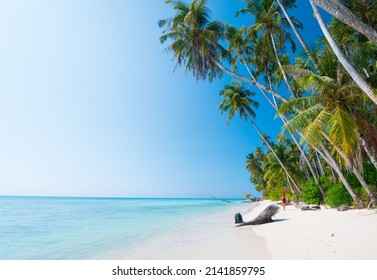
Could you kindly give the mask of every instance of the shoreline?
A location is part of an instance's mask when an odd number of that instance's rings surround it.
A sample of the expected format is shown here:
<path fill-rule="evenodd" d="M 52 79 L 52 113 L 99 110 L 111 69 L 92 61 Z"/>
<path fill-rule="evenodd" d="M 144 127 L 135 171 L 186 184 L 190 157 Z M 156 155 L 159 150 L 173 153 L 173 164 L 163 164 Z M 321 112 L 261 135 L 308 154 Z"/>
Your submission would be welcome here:
<path fill-rule="evenodd" d="M 239 204 L 218 213 L 209 214 L 192 220 L 185 223 L 179 228 L 174 228 L 166 233 L 137 246 L 133 249 L 122 252 L 118 252 L 116 256 L 110 256 L 122 259 L 145 260 L 165 260 L 169 259 L 182 260 L 232 260 L 265 259 L 269 257 L 266 248 L 267 244 L 263 238 L 255 234 L 250 228 L 246 227 L 236 228 L 234 222 L 234 215 L 240 211 L 242 215 L 246 215 L 256 206 L 246 203 L 239 203 Z"/>

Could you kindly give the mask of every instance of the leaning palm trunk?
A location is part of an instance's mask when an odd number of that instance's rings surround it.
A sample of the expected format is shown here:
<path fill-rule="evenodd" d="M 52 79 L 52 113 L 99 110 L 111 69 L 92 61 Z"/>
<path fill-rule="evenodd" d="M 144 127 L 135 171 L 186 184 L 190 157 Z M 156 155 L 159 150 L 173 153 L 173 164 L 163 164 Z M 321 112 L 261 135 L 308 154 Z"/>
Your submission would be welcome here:
<path fill-rule="evenodd" d="M 317 186 L 321 193 L 323 200 L 325 200 L 325 194 L 323 189 L 319 181 L 318 177 L 311 164 L 304 150 L 303 150 L 296 137 L 292 132 L 287 126 L 288 121 L 286 117 L 283 115 L 278 114 L 283 122 L 285 127 L 287 127 L 287 129 L 290 135 L 294 141 L 296 145 L 300 151 L 301 155 L 306 163 L 314 179 Z M 274 97 L 274 103 L 275 107 L 274 107 L 276 111 L 278 110 L 278 106 L 276 101 Z"/>
<path fill-rule="evenodd" d="M 368 185 L 364 178 L 360 173 L 356 166 L 346 155 L 341 149 L 332 143 L 330 142 L 333 146 L 335 149 L 347 164 L 350 169 L 351 167 L 352 172 L 353 172 L 364 189 L 375 205 L 376 205 L 376 198 L 371 190 Z M 329 137 L 326 134 L 322 133 L 323 136 L 329 141 L 330 141 Z"/>
<path fill-rule="evenodd" d="M 316 5 L 314 4 L 312 0 L 309 0 L 312 6 L 314 13 L 322 31 L 324 34 L 330 46 L 337 57 L 339 61 L 343 66 L 344 68 L 352 78 L 355 82 L 373 102 L 377 105 L 377 98 L 373 89 L 363 78 L 357 71 L 355 67 L 349 62 L 335 42 L 325 24 L 320 13 L 319 12 Z"/>
<path fill-rule="evenodd" d="M 278 53 L 276 46 L 275 40 L 273 35 L 271 31 L 268 32 L 270 32 L 270 36 L 274 52 L 279 68 L 283 76 L 283 78 L 287 86 L 288 90 L 291 94 L 291 95 L 295 97 L 295 95 L 291 87 L 284 69 L 283 69 Z"/>
<path fill-rule="evenodd" d="M 367 193 L 374 205 L 377 205 L 376 203 L 377 201 L 375 196 L 369 187 L 369 186 L 362 175 L 361 175 L 359 171 L 355 165 L 354 163 L 352 166 L 352 170 L 355 175 L 364 189 Z"/>
<path fill-rule="evenodd" d="M 290 181 L 288 176 L 286 174 L 286 178 L 288 186 L 290 190 L 293 194 L 295 197 L 297 203 L 299 201 L 298 197 L 296 193 L 293 189 Z"/>
<path fill-rule="evenodd" d="M 317 164 L 316 164 L 318 167 L 321 175 L 325 175 L 324 169 L 321 162 L 317 152 L 315 151 L 316 158 L 317 160 Z"/>
<path fill-rule="evenodd" d="M 316 161 L 316 159 L 314 159 L 313 161 L 312 159 L 313 169 L 318 179 L 322 174 L 320 172 L 320 170 Z"/>
<path fill-rule="evenodd" d="M 319 149 L 316 146 L 315 149 L 325 160 L 336 173 L 338 175 L 346 189 L 351 196 L 354 201 L 359 205 L 360 201 L 357 195 L 356 195 L 347 179 L 346 179 L 339 166 L 331 154 L 328 150 L 326 146 L 322 143 L 321 146 L 323 152 Z"/>
<path fill-rule="evenodd" d="M 373 149 L 368 143 L 364 137 L 359 133 L 359 139 L 361 144 L 363 148 L 367 154 L 371 162 L 376 168 L 377 170 L 377 158 L 375 153 Z"/>
<path fill-rule="evenodd" d="M 298 148 L 305 162 L 306 162 L 309 169 L 315 181 L 316 185 L 320 192 L 323 200 L 325 200 L 325 193 L 321 185 L 320 184 L 318 177 L 311 164 L 305 152 L 302 148 L 298 141 L 298 140 L 294 134 L 292 133 L 290 129 L 287 129 L 291 137 Z M 287 119 L 283 116 L 281 116 L 281 119 L 286 127 L 287 124 Z"/>
<path fill-rule="evenodd" d="M 251 118 L 248 118 L 251 123 L 254 127 L 262 139 L 265 144 L 266 144 L 273 154 L 288 177 L 294 185 L 297 190 L 300 191 L 300 189 L 297 184 L 293 179 L 292 177 L 276 153 L 267 140 L 261 132 L 255 123 Z"/>
<path fill-rule="evenodd" d="M 377 31 L 368 25 L 363 22 L 356 16 L 345 6 L 338 0 L 312 0 L 313 3 L 321 8 L 336 18 L 350 26 L 359 32 L 364 35 L 376 45 L 377 45 Z"/>
<path fill-rule="evenodd" d="M 301 194 L 301 189 L 298 188 L 297 184 L 296 184 L 292 181 L 293 184 L 296 190 L 299 195 Z M 288 178 L 288 183 L 291 184 L 291 179 Z"/>
<path fill-rule="evenodd" d="M 293 23 L 289 15 L 284 6 L 281 2 L 280 0 L 275 0 L 278 4 L 280 8 L 284 14 L 297 38 L 305 51 L 307 53 L 308 57 L 312 62 L 316 69 L 318 66 L 316 62 L 312 56 L 310 51 L 307 45 L 302 37 Z"/>
<path fill-rule="evenodd" d="M 311 164 L 309 160 L 306 155 L 305 151 L 303 150 L 296 137 L 291 131 L 289 128 L 288 131 L 291 137 L 298 148 L 302 156 L 307 164 L 310 171 L 316 183 L 316 184 L 320 191 L 323 199 L 325 199 L 325 194 L 319 182 L 318 177 L 315 173 Z M 277 113 L 278 109 L 278 106 L 274 95 L 273 94 L 274 103 L 271 101 L 262 88 L 257 85 L 258 89 L 260 90 L 262 94 L 265 98 L 275 110 Z M 255 77 L 251 71 L 243 55 L 242 54 L 242 59 L 247 70 L 252 79 L 256 82 L 256 78 Z M 283 116 L 279 114 L 279 116 L 284 124 L 285 126 L 287 122 L 287 119 Z M 269 88 L 272 88 L 271 84 Z"/>
<path fill-rule="evenodd" d="M 233 77 L 246 82 L 253 85 L 257 86 L 259 89 L 259 87 L 266 91 L 270 93 L 281 100 L 282 102 L 286 103 L 288 100 L 284 97 L 276 92 L 272 89 L 266 87 L 255 80 L 250 79 L 242 75 L 240 75 L 230 70 L 225 67 L 220 63 L 217 60 L 213 59 L 212 61 L 215 63 L 217 67 L 218 67 L 224 72 L 232 76 Z"/>

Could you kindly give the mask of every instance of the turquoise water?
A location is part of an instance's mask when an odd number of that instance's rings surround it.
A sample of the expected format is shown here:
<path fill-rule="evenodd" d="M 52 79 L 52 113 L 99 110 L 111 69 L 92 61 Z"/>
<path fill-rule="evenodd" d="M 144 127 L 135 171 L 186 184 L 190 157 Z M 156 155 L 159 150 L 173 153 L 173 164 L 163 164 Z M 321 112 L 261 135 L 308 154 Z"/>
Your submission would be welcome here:
<path fill-rule="evenodd" d="M 78 198 L 44 197 L 0 197 L 0 260 L 19 260 L 42 259 L 46 260 L 75 259 L 95 259 L 108 258 L 111 253 L 120 249 L 126 252 L 128 247 L 134 246 L 167 231 L 173 227 L 177 227 L 194 218 L 220 211 L 233 207 L 240 200 L 235 200 L 231 203 L 225 203 L 221 201 L 212 199 L 173 199 L 129 198 Z"/>

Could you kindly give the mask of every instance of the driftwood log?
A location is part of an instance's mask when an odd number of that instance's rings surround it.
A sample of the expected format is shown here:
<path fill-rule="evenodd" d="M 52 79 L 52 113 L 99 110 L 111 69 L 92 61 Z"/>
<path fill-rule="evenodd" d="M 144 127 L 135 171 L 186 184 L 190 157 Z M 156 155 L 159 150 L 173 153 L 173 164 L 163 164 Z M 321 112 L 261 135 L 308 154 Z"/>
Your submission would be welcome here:
<path fill-rule="evenodd" d="M 235 214 L 235 223 L 238 224 L 243 223 L 244 222 L 241 214 L 239 212 Z"/>
<path fill-rule="evenodd" d="M 275 214 L 279 211 L 279 207 L 275 205 L 270 205 L 262 211 L 256 218 L 248 222 L 244 222 L 238 225 L 237 226 L 237 227 L 241 226 L 252 225 L 258 225 L 272 222 L 272 216 L 277 215 Z"/>

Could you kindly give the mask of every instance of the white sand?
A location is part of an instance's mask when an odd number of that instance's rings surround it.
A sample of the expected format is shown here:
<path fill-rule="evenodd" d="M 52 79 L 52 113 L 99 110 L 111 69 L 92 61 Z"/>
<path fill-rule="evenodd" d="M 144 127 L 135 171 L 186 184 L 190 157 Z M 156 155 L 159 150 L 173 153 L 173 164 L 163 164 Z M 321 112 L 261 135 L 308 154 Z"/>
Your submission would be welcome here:
<path fill-rule="evenodd" d="M 284 212 L 282 208 L 274 218 L 275 222 L 257 226 L 252 226 L 255 233 L 266 240 L 267 246 L 267 251 L 272 260 L 290 260 L 294 259 L 305 260 L 309 259 L 324 260 L 377 260 L 377 211 L 364 209 L 362 210 L 352 210 L 341 212 L 334 209 L 327 209 L 323 207 L 317 211 L 302 211 L 292 206 L 288 206 Z M 250 220 L 265 208 L 269 202 L 263 202 L 253 209 L 251 213 L 247 214 L 244 220 Z"/>

